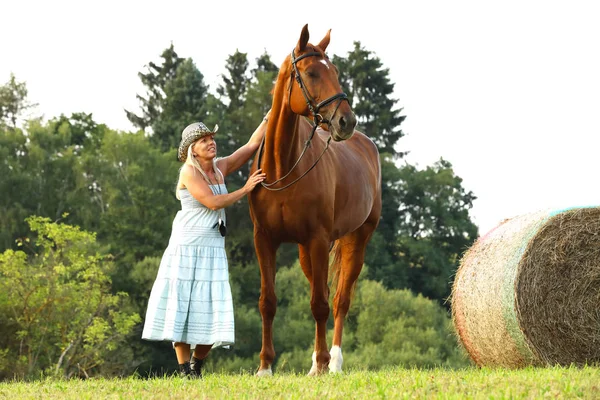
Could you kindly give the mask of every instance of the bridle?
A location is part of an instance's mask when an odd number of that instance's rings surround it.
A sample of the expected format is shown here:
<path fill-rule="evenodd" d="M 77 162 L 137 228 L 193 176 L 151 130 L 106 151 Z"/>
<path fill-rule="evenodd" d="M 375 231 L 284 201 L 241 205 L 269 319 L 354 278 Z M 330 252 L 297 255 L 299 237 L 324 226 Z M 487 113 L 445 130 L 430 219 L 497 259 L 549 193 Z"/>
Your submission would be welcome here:
<path fill-rule="evenodd" d="M 291 60 L 293 71 L 290 75 L 290 80 L 288 98 L 288 104 L 292 107 L 290 102 L 294 76 L 302 92 L 309 110 L 313 116 L 313 120 L 314 124 L 310 135 L 299 157 L 287 174 L 273 182 L 269 183 L 261 182 L 261 185 L 266 189 L 272 191 L 279 191 L 287 188 L 297 182 L 315 167 L 329 146 L 332 137 L 330 135 L 322 152 L 312 166 L 292 182 L 282 187 L 276 188 L 271 187 L 288 177 L 298 164 L 302 158 L 309 146 L 318 126 L 325 122 L 330 127 L 331 121 L 324 119 L 319 112 L 322 108 L 332 103 L 337 100 L 338 102 L 331 117 L 335 115 L 342 101 L 345 100 L 349 102 L 348 97 L 345 92 L 340 92 L 316 104 L 314 99 L 309 93 L 299 72 L 296 64 L 303 59 L 312 56 L 321 56 L 321 53 L 314 51 L 303 54 L 296 58 L 293 49 L 291 55 Z M 260 143 L 257 166 L 260 167 L 265 138 Z"/>
<path fill-rule="evenodd" d="M 314 99 L 309 93 L 299 72 L 296 64 L 303 59 L 312 56 L 321 56 L 321 53 L 315 51 L 306 53 L 296 58 L 293 49 L 291 55 L 291 59 L 293 70 L 293 74 L 290 74 L 290 81 L 288 99 L 288 104 L 290 104 L 291 93 L 293 85 L 292 80 L 294 76 L 301 90 L 310 111 L 313 115 L 313 118 L 316 125 L 323 123 L 330 124 L 330 121 L 325 120 L 319 113 L 320 109 L 328 105 L 336 100 L 339 100 L 335 110 L 332 116 L 336 113 L 342 100 L 348 101 L 348 97 L 344 92 L 338 93 L 314 105 Z"/>

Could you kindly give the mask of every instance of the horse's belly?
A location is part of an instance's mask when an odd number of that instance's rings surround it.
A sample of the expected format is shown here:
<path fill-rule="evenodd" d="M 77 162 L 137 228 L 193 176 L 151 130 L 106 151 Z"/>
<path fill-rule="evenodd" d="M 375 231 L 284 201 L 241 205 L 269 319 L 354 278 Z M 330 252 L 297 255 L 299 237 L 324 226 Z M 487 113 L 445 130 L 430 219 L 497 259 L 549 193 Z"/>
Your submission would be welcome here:
<path fill-rule="evenodd" d="M 335 240 L 359 228 L 372 213 L 375 202 L 375 194 L 368 191 L 358 194 L 353 192 L 353 196 L 340 196 L 337 192 L 335 197 L 331 196 L 331 200 L 327 200 L 325 196 L 309 196 L 302 192 L 289 196 L 284 199 L 264 196 L 256 199 L 251 204 L 261 205 L 253 210 L 255 226 L 272 237 L 282 242 L 306 243 L 312 240 L 316 234 L 325 234 L 329 240 Z"/>
<path fill-rule="evenodd" d="M 352 232 L 362 226 L 371 213 L 373 206 L 373 200 L 366 198 L 353 203 L 348 203 L 343 207 L 338 208 L 335 213 L 333 235 L 335 240 L 348 233 Z"/>

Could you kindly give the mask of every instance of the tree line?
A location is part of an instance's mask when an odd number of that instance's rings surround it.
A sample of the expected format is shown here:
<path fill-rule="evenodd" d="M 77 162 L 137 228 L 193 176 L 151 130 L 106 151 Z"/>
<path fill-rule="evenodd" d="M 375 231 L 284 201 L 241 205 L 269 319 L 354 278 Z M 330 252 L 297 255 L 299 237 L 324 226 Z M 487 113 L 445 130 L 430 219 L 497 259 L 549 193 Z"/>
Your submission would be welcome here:
<path fill-rule="evenodd" d="M 137 132 L 125 132 L 112 129 L 85 112 L 56 116 L 45 122 L 42 118 L 22 118 L 24 111 L 31 108 L 25 83 L 12 76 L 0 89 L 0 353 L 0 379 L 16 377 L 117 375 L 166 373 L 174 370 L 171 343 L 143 342 L 140 337 L 147 299 L 179 205 L 174 195 L 179 163 L 175 155 L 182 129 L 194 120 L 221 126 L 216 137 L 220 155 L 228 154 L 245 142 L 271 105 L 270 93 L 279 69 L 266 52 L 250 63 L 247 53 L 237 51 L 227 58 L 219 85 L 212 92 L 192 59 L 179 56 L 172 45 L 162 52 L 158 62 L 151 62 L 138 74 L 146 93 L 137 94 L 139 110 L 124 110 Z M 380 224 L 369 245 L 361 277 L 345 328 L 344 347 L 346 366 L 380 368 L 390 365 L 423 366 L 462 365 L 466 362 L 453 337 L 446 302 L 460 256 L 479 234 L 468 215 L 476 196 L 463 187 L 450 162 L 444 159 L 421 169 L 402 160 L 408 150 L 401 150 L 403 111 L 393 96 L 394 85 L 380 58 L 357 43 L 345 56 L 333 55 L 332 60 L 339 69 L 341 83 L 358 118 L 358 129 L 370 136 L 380 149 L 382 166 L 383 208 Z M 253 245 L 252 228 L 246 198 L 227 209 L 229 230 L 226 243 L 235 308 L 236 343 L 232 350 L 212 353 L 207 368 L 222 371 L 254 370 L 260 349 L 260 316 L 257 309 L 260 276 Z M 300 271 L 296 246 L 283 245 L 278 252 L 278 313 L 275 321 L 276 369 L 302 371 L 309 370 L 314 327 L 310 312 L 308 284 Z M 250 165 L 227 178 L 230 192 L 244 185 Z"/>

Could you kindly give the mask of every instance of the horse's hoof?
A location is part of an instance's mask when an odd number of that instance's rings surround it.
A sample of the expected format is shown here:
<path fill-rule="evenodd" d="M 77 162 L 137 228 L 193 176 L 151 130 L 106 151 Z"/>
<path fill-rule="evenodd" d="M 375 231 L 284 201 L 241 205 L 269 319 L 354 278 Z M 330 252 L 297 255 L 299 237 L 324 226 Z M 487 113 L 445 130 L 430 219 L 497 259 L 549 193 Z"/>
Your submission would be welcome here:
<path fill-rule="evenodd" d="M 273 374 L 271 368 L 267 368 L 269 369 L 264 369 L 258 370 L 258 372 L 256 374 L 257 377 L 272 376 Z"/>

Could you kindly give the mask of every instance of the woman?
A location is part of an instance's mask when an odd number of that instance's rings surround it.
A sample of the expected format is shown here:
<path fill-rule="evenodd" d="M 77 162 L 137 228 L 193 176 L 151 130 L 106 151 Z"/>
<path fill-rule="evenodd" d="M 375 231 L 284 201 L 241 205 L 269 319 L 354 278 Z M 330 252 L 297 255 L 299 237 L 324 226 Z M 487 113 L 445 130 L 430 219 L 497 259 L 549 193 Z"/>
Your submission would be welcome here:
<path fill-rule="evenodd" d="M 176 194 L 182 205 L 173 222 L 172 232 L 168 246 L 165 251 L 150 295 L 142 338 L 148 340 L 166 340 L 173 341 L 181 376 L 201 377 L 202 365 L 211 348 L 234 344 L 234 325 L 233 308 L 224 241 L 226 222 L 224 208 L 239 200 L 266 178 L 260 169 L 251 175 L 241 189 L 228 193 L 223 179 L 244 165 L 255 152 L 263 139 L 266 129 L 267 115 L 246 143 L 228 157 L 217 159 L 217 148 L 214 138 L 218 125 L 212 132 L 201 122 L 194 123 L 184 128 L 177 156 L 184 164 L 180 170 Z M 190 364 L 191 346 L 195 344 L 195 350 Z"/>

